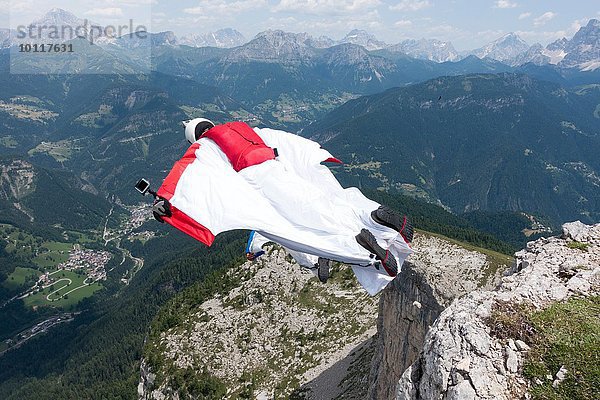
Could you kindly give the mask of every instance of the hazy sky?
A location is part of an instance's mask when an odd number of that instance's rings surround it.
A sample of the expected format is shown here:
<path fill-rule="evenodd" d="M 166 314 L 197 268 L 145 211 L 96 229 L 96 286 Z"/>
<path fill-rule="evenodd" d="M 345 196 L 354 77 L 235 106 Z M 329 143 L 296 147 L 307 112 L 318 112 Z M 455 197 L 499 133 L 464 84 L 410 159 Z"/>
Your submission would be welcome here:
<path fill-rule="evenodd" d="M 361 0 L 197 0 L 170 1 L 164 0 L 83 0 L 78 1 L 0 0 L 0 27 L 15 26 L 32 21 L 54 7 L 62 8 L 101 24 L 122 24 L 133 18 L 136 23 L 148 25 L 148 18 L 152 17 L 151 32 L 171 30 L 180 35 L 191 33 L 204 33 L 227 27 L 236 28 L 249 39 L 259 32 L 268 29 L 281 29 L 292 32 L 307 32 L 315 36 L 324 35 L 339 39 L 354 28 L 364 29 L 376 35 L 379 39 L 391 44 L 406 38 L 435 38 L 451 41 L 458 50 L 476 48 L 509 32 L 516 32 L 530 44 L 537 42 L 544 44 L 564 36 L 570 37 L 591 18 L 600 18 L 600 2 L 589 0 L 558 1 L 554 0 Z"/>

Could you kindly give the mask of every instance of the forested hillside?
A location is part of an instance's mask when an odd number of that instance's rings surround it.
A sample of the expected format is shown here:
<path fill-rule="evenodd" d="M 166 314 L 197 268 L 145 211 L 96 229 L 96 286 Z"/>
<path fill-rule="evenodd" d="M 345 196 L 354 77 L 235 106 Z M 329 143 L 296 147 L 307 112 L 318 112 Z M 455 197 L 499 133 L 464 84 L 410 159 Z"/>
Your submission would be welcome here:
<path fill-rule="evenodd" d="M 306 129 L 303 134 L 316 140 L 347 164 L 336 170 L 344 183 L 365 187 L 377 187 L 387 190 L 398 190 L 442 203 L 457 213 L 476 211 L 522 211 L 546 217 L 558 222 L 576 219 L 595 222 L 600 216 L 600 199 L 597 188 L 600 183 L 600 117 L 597 108 L 600 103 L 600 87 L 593 85 L 572 90 L 523 75 L 499 74 L 439 78 L 409 87 L 392 89 L 380 94 L 352 100 Z"/>

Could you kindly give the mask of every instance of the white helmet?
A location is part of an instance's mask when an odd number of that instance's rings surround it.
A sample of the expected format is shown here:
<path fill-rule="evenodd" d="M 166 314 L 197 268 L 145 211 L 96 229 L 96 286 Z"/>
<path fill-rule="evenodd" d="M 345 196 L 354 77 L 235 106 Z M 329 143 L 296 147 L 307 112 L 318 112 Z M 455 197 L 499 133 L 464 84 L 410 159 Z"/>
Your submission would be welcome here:
<path fill-rule="evenodd" d="M 198 138 L 196 136 L 197 132 L 200 136 L 205 130 L 212 128 L 216 125 L 213 122 L 207 119 L 203 118 L 197 118 L 190 120 L 182 122 L 185 128 L 185 136 L 187 140 L 190 144 L 194 143 Z"/>

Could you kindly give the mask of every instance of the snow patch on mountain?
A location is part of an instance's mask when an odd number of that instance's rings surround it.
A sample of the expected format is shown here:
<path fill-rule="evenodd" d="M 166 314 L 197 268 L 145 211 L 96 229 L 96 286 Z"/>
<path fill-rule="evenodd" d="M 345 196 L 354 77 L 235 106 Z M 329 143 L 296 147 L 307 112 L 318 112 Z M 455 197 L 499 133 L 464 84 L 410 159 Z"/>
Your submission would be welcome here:
<path fill-rule="evenodd" d="M 428 60 L 440 63 L 450 61 L 458 61 L 461 57 L 450 42 L 442 41 L 435 39 L 423 39 L 425 38 L 419 40 L 409 39 L 387 48 L 388 51 L 401 52 L 413 58 Z"/>
<path fill-rule="evenodd" d="M 380 41 L 373 35 L 363 30 L 354 29 L 350 32 L 342 39 L 339 42 L 339 44 L 349 43 L 359 45 L 370 51 L 383 49 L 388 46 L 384 42 Z"/>
<path fill-rule="evenodd" d="M 224 28 L 226 29 L 221 29 L 214 32 L 210 32 L 205 34 L 191 34 L 181 37 L 178 44 L 194 47 L 207 47 L 230 48 L 241 46 L 247 42 L 247 41 L 243 34 L 236 30 L 231 28 Z"/>

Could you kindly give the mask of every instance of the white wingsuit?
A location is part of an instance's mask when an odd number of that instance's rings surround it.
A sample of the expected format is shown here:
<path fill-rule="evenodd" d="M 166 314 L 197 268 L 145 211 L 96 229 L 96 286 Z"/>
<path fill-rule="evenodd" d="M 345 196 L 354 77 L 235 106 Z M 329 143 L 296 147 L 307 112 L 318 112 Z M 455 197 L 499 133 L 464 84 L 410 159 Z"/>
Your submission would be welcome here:
<path fill-rule="evenodd" d="M 258 232 L 252 249 L 260 249 L 265 239 L 280 244 L 303 266 L 311 267 L 319 256 L 351 265 L 360 283 L 372 295 L 376 294 L 392 280 L 367 249 L 358 244 L 355 238 L 363 228 L 370 229 L 380 246 L 391 251 L 399 267 L 412 251 L 398 232 L 373 221 L 370 214 L 379 207 L 378 203 L 367 198 L 356 188 L 343 188 L 322 161 L 336 160 L 316 142 L 287 132 L 265 128 L 254 128 L 254 132 L 272 149 L 276 149 L 276 158 L 246 167 L 236 172 L 230 160 L 215 141 L 203 136 L 191 146 L 181 160 L 177 162 L 159 190 L 158 195 L 167 199 L 171 205 L 172 216 L 163 219 L 168 223 L 210 246 L 218 233 L 235 229 L 246 229 Z"/>

